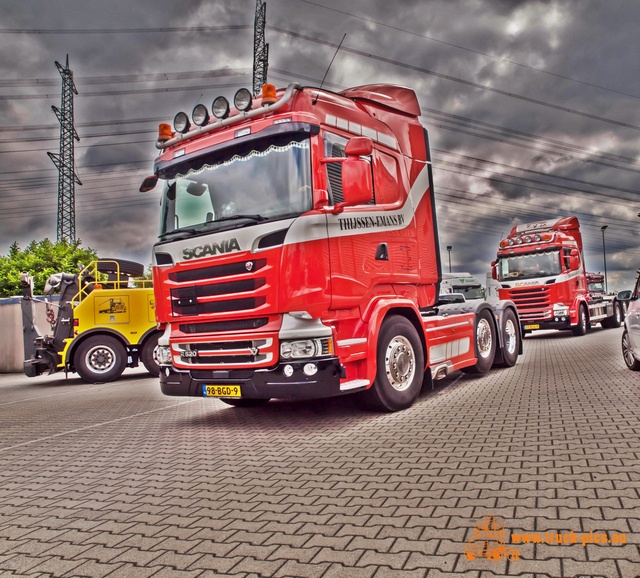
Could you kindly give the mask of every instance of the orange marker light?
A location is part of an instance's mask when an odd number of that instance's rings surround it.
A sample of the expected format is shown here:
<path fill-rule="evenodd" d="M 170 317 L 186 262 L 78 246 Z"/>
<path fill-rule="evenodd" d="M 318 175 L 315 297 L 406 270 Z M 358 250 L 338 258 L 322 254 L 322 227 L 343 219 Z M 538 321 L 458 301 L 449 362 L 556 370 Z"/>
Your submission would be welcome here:
<path fill-rule="evenodd" d="M 163 142 L 170 140 L 173 136 L 171 125 L 167 123 L 160 123 L 158 131 L 158 141 Z"/>
<path fill-rule="evenodd" d="M 277 102 L 276 91 L 276 87 L 272 84 L 266 84 L 262 86 L 262 104 L 273 104 Z"/>

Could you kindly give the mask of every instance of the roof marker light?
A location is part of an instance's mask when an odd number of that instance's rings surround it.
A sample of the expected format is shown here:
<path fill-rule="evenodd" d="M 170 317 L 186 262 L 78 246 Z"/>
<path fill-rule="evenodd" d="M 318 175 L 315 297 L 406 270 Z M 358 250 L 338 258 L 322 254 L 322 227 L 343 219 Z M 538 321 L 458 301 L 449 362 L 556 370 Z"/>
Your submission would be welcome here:
<path fill-rule="evenodd" d="M 272 84 L 264 84 L 262 87 L 262 105 L 269 104 L 273 104 L 277 102 L 276 91 L 276 87 Z"/>
<path fill-rule="evenodd" d="M 158 142 L 165 142 L 169 140 L 173 137 L 173 133 L 170 124 L 166 123 L 160 123 L 158 130 Z"/>

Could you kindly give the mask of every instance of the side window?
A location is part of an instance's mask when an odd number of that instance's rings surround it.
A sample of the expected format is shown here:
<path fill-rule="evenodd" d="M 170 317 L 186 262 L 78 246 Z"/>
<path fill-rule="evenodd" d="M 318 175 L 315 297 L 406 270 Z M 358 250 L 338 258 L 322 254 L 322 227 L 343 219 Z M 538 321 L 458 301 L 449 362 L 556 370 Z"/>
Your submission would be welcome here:
<path fill-rule="evenodd" d="M 342 188 L 342 163 L 326 163 L 327 190 L 329 195 L 329 204 L 334 205 L 344 201 L 344 196 Z M 324 153 L 325 158 L 346 158 L 345 147 L 349 139 L 329 132 L 325 132 L 323 137 Z M 366 204 L 376 204 L 376 187 L 378 182 L 372 179 L 373 189 L 373 198 Z M 361 157 L 366 158 L 371 166 L 371 157 Z"/>
<path fill-rule="evenodd" d="M 342 190 L 342 163 L 326 163 L 327 188 L 329 196 L 329 204 L 334 205 L 344 201 L 344 196 Z M 332 133 L 325 132 L 323 141 L 324 145 L 324 156 L 327 158 L 342 158 L 346 157 L 344 150 L 348 139 Z"/>
<path fill-rule="evenodd" d="M 571 249 L 565 248 L 562 251 L 563 261 L 563 265 L 564 269 L 568 271 L 570 268 L 570 257 Z"/>
<path fill-rule="evenodd" d="M 400 197 L 399 186 L 400 178 L 399 180 L 398 164 L 396 158 L 381 151 L 374 150 L 373 160 L 375 169 L 374 172 L 374 182 L 375 198 L 376 204 L 392 204 L 398 201 Z"/>

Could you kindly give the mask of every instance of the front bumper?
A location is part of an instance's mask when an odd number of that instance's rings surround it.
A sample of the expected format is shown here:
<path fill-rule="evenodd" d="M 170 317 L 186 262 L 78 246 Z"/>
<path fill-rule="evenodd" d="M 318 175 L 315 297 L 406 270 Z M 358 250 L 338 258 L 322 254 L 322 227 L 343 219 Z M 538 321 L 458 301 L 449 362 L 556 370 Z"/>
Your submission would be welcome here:
<path fill-rule="evenodd" d="M 543 320 L 527 321 L 521 320 L 522 331 L 543 330 L 548 330 L 552 329 L 559 330 L 571 329 L 572 327 L 570 319 L 568 315 L 564 321 L 551 319 L 549 320 Z"/>
<path fill-rule="evenodd" d="M 173 367 L 162 367 L 160 373 L 161 393 L 171 396 L 203 397 L 203 386 L 212 385 L 239 385 L 244 399 L 310 399 L 337 396 L 346 392 L 340 391 L 340 379 L 343 371 L 338 358 L 332 357 L 319 360 L 305 360 L 280 363 L 272 369 L 188 370 L 178 370 Z M 309 377 L 303 370 L 304 366 L 309 363 L 315 363 L 318 372 Z M 285 375 L 284 366 L 290 366 L 294 369 L 290 376 Z"/>

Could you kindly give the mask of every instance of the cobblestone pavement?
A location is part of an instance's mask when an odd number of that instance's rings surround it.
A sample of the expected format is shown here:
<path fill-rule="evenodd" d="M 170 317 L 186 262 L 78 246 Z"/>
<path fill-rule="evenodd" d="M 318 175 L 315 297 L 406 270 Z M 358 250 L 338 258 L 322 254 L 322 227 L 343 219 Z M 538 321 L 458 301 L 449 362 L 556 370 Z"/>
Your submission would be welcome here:
<path fill-rule="evenodd" d="M 0 576 L 197 577 L 410 578 L 520 576 L 632 578 L 640 574 L 640 420 L 640 375 L 625 368 L 620 351 L 621 329 L 596 329 L 584 337 L 550 332 L 528 337 L 518 365 L 477 378 L 456 373 L 425 393 L 411 409 L 393 415 L 361 412 L 353 398 L 297 403 L 274 402 L 263 408 L 231 408 L 216 400 L 163 397 L 156 382 L 140 371 L 130 371 L 116 384 L 90 386 L 73 377 L 47 376 L 31 379 L 18 375 L 0 375 Z M 519 560 L 468 559 L 465 553 L 478 522 L 488 515 L 498 516 L 506 530 L 506 547 L 519 550 Z"/>

